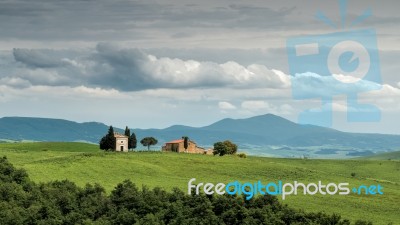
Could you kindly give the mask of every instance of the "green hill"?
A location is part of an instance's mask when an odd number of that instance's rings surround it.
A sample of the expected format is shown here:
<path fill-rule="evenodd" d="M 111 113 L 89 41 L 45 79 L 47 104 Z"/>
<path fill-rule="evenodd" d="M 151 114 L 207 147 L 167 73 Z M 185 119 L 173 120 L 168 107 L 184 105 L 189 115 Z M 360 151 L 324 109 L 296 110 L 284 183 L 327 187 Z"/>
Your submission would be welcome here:
<path fill-rule="evenodd" d="M 363 157 L 359 158 L 362 159 L 379 160 L 400 160 L 400 151 L 396 151 L 394 152 L 381 153 L 379 154 Z"/>
<path fill-rule="evenodd" d="M 106 132 L 108 127 L 102 123 L 92 122 L 81 123 L 60 119 L 39 118 L 27 117 L 5 117 L 0 119 L 0 139 L 24 140 L 43 141 L 76 141 L 97 143 L 102 134 Z"/>
<path fill-rule="evenodd" d="M 384 187 L 384 194 L 379 196 L 350 194 L 346 196 L 301 195 L 289 196 L 284 202 L 290 206 L 308 211 L 324 211 L 328 213 L 337 213 L 354 221 L 358 219 L 369 220 L 377 224 L 400 223 L 398 215 L 400 196 L 400 161 L 354 160 L 322 160 L 288 159 L 255 157 L 241 158 L 233 156 L 214 156 L 153 152 L 108 153 L 99 151 L 96 145 L 77 143 L 1 143 L 0 148 L 0 155 L 5 155 L 17 167 L 25 168 L 33 180 L 39 182 L 68 179 L 82 186 L 86 183 L 99 183 L 109 191 L 118 183 L 128 178 L 138 185 L 146 185 L 150 187 L 160 186 L 168 190 L 177 187 L 186 191 L 189 179 L 196 178 L 198 182 L 210 182 L 214 183 L 238 181 L 245 182 L 254 182 L 258 180 L 265 182 L 275 181 L 291 182 L 295 181 L 307 183 L 321 181 L 326 184 L 332 182 L 348 182 L 351 186 L 379 184 Z"/>

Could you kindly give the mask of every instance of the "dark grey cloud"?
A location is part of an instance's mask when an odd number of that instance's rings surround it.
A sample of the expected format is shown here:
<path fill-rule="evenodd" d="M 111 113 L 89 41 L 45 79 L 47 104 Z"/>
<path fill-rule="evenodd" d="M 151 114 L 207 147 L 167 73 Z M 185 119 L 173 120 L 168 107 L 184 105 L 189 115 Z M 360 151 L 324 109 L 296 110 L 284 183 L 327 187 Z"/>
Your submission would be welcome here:
<path fill-rule="evenodd" d="M 241 4 L 231 5 L 227 2 L 223 7 L 215 6 L 212 2 L 199 5 L 188 4 L 182 5 L 173 1 L 165 2 L 141 1 L 83 1 L 79 0 L 61 1 L 54 1 L 40 0 L 36 1 L 20 0 L 0 2 L 0 26 L 1 30 L 0 39 L 7 39 L 14 38 L 26 40 L 85 40 L 104 41 L 138 39 L 152 39 L 157 32 L 170 33 L 172 28 L 177 33 L 186 28 L 236 28 L 243 27 L 270 28 L 285 25 L 284 17 L 292 11 L 284 9 L 275 10 L 267 7 L 249 6 Z M 205 34 L 203 30 L 197 32 Z"/>
<path fill-rule="evenodd" d="M 295 7 L 288 8 L 274 9 L 267 7 L 252 5 L 233 4 L 229 7 L 238 15 L 240 15 L 240 17 L 233 21 L 227 26 L 236 27 L 256 28 L 269 29 L 282 29 L 286 28 L 290 26 L 297 26 L 298 24 L 293 21 L 289 22 L 284 19 L 295 11 Z"/>
<path fill-rule="evenodd" d="M 232 42 L 230 48 L 249 43 L 260 42 L 260 48 L 271 48 L 292 34 L 311 33 L 317 30 L 331 31 L 330 27 L 315 18 L 315 13 L 319 10 L 324 12 L 336 23 L 340 23 L 337 1 L 304 0 L 294 1 L 262 1 L 254 0 L 233 2 L 229 0 L 216 1 L 206 0 L 201 2 L 188 0 L 151 1 L 141 1 L 119 0 L 114 1 L 98 0 L 77 0 L 59 1 L 39 0 L 35 1 L 25 0 L 0 1 L 0 44 L 9 46 L 9 49 L 19 47 L 12 44 L 18 41 L 33 42 L 48 42 L 63 47 L 71 47 L 78 43 L 88 47 L 100 42 L 127 42 L 134 43 L 134 47 L 156 47 L 181 44 L 191 47 L 218 47 L 222 43 Z M 368 19 L 366 24 L 381 27 L 395 27 L 399 20 L 397 13 L 390 9 L 395 7 L 399 2 L 390 0 L 387 4 L 378 4 L 371 1 L 353 1 L 349 4 L 348 17 L 349 21 L 354 19 L 370 6 L 375 16 Z M 397 29 L 391 29 L 390 35 L 398 37 Z M 178 44 L 174 39 L 181 39 Z M 271 43 L 265 45 L 265 40 Z M 85 45 L 81 43 L 91 43 Z"/>
<path fill-rule="evenodd" d="M 146 54 L 136 49 L 123 50 L 125 49 L 117 49 L 113 46 L 105 44 L 98 44 L 96 50 L 98 51 L 91 56 L 91 57 L 96 66 L 93 69 L 94 75 L 87 80 L 92 84 L 108 88 L 113 88 L 121 90 L 137 90 L 155 88 L 157 84 L 145 74 L 141 67 L 144 62 L 148 60 Z"/>
<path fill-rule="evenodd" d="M 5 1 L 0 2 L 0 26 L 2 30 L 0 38 L 12 38 L 38 40 L 36 39 L 49 40 L 85 40 L 93 38 L 100 39 L 106 39 L 118 40 L 117 33 L 122 31 L 126 33 L 127 30 L 133 29 L 138 25 L 140 21 L 146 21 L 150 15 L 152 19 L 156 15 L 157 5 L 149 4 L 144 4 L 134 1 L 113 1 L 112 3 L 108 1 L 83 1 L 79 0 L 59 1 L 53 1 L 41 0 L 37 1 L 19 0 L 13 1 Z M 134 36 L 142 36 L 138 30 Z"/>
<path fill-rule="evenodd" d="M 239 4 L 228 4 L 223 7 L 212 7 L 207 8 L 196 6 L 181 6 L 173 5 L 175 6 L 165 8 L 156 22 L 152 25 L 159 28 L 166 27 L 177 27 L 181 26 L 185 27 L 206 28 L 265 28 L 269 29 L 276 28 L 279 23 L 280 27 L 290 25 L 285 22 L 284 18 L 294 10 L 285 8 L 276 10 L 265 6 L 258 6 Z"/>
<path fill-rule="evenodd" d="M 19 49 L 15 48 L 17 49 L 13 49 L 13 53 L 15 60 L 33 68 L 50 68 L 59 67 L 65 65 L 65 62 L 64 62 L 54 54 L 54 51 L 48 50 L 39 50 L 23 49 Z"/>

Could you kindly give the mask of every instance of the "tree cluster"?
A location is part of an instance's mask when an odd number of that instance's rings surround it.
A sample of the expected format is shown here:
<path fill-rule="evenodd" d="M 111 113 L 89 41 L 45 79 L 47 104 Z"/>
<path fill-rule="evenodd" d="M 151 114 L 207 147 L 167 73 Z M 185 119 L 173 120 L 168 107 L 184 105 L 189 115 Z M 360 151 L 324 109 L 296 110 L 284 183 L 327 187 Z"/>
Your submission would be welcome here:
<path fill-rule="evenodd" d="M 99 146 L 101 150 L 105 150 L 107 151 L 111 150 L 115 150 L 116 142 L 115 136 L 114 134 L 114 130 L 112 126 L 110 126 L 107 134 L 101 138 L 100 143 L 99 141 Z M 136 136 L 134 132 L 133 131 L 131 135 L 131 132 L 127 125 L 125 129 L 124 135 L 128 137 L 128 149 L 135 149 L 137 146 L 137 140 Z"/>
<path fill-rule="evenodd" d="M 100 149 L 105 150 L 115 150 L 116 142 L 114 134 L 114 130 L 112 126 L 110 126 L 107 134 L 101 138 L 99 145 L 100 145 Z"/>
<path fill-rule="evenodd" d="M 222 142 L 218 142 L 214 143 L 214 149 L 213 153 L 214 155 L 218 155 L 222 156 L 228 154 L 232 154 L 230 155 L 236 154 L 238 147 L 237 145 L 228 140 L 226 140 Z"/>
<path fill-rule="evenodd" d="M 68 180 L 37 184 L 31 181 L 24 170 L 14 168 L 4 156 L 0 161 L 0 224 L 44 224 L 48 225 L 57 224 L 95 224 L 100 225 L 123 224 L 152 224 L 156 225 L 169 224 L 183 225 L 188 224 L 227 224 L 231 225 L 240 224 L 312 224 L 347 225 L 352 223 L 336 214 L 330 215 L 323 213 L 306 213 L 289 207 L 280 203 L 275 196 L 264 195 L 246 201 L 244 197 L 227 195 L 219 196 L 195 195 L 188 195 L 176 188 L 171 192 L 167 192 L 160 188 L 150 189 L 146 187 L 138 188 L 131 181 L 127 180 L 117 185 L 110 195 L 106 194 L 104 188 L 97 184 L 93 185 L 87 184 L 83 189 Z M 366 225 L 371 224 L 364 221 L 356 221 L 356 225 Z"/>

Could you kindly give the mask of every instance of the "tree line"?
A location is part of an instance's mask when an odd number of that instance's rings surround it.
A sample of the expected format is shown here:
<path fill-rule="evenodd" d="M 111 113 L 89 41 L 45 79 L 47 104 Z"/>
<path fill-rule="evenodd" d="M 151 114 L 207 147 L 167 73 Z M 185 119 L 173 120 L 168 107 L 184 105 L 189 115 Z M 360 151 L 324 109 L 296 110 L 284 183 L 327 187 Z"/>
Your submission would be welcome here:
<path fill-rule="evenodd" d="M 151 189 L 145 186 L 139 188 L 128 179 L 118 184 L 110 194 L 106 193 L 104 188 L 97 184 L 88 184 L 84 187 L 79 187 L 73 182 L 66 180 L 38 184 L 30 180 L 25 170 L 15 168 L 4 156 L 0 161 L 0 224 L 21 225 L 34 225 L 39 224 L 48 225 L 65 224 L 108 225 L 119 224 L 124 225 L 141 224 L 158 225 L 169 224 L 174 225 L 205 224 L 226 225 L 246 224 L 250 225 L 267 224 L 283 225 L 290 224 L 348 225 L 352 224 L 359 225 L 371 225 L 372 223 L 358 220 L 353 223 L 337 214 L 330 215 L 323 212 L 309 213 L 291 208 L 286 205 L 281 204 L 275 196 L 265 195 L 246 200 L 244 196 L 218 195 L 189 195 L 176 188 L 169 192 L 158 187 Z"/>

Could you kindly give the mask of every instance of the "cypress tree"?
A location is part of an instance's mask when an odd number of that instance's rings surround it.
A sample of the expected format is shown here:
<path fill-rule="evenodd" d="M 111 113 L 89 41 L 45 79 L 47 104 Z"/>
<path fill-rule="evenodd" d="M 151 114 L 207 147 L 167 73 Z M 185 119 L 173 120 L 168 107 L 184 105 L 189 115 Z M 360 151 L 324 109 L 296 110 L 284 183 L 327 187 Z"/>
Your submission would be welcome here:
<path fill-rule="evenodd" d="M 109 150 L 115 150 L 116 141 L 115 138 L 114 134 L 114 130 L 112 126 L 111 125 L 108 131 L 108 134 L 106 136 L 106 149 Z"/>
<path fill-rule="evenodd" d="M 131 149 L 135 149 L 137 146 L 137 140 L 136 136 L 134 132 L 132 132 L 131 136 L 129 138 L 128 148 Z"/>

